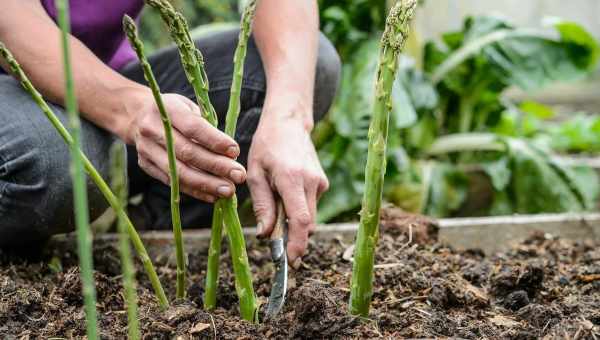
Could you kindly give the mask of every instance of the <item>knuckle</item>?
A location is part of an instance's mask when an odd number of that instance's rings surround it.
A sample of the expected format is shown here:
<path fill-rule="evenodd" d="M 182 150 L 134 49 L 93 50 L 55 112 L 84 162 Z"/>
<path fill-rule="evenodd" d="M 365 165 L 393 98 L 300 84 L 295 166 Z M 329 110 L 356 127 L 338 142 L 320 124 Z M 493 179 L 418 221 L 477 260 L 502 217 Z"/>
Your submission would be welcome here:
<path fill-rule="evenodd" d="M 207 169 L 206 170 L 214 174 L 224 174 L 228 171 L 226 171 L 227 166 L 218 160 L 217 160 L 212 159 L 207 165 Z"/>
<path fill-rule="evenodd" d="M 180 160 L 186 163 L 189 163 L 195 160 L 195 151 L 193 146 L 189 143 L 183 143 L 180 148 L 179 155 Z"/>
<path fill-rule="evenodd" d="M 246 181 L 247 182 L 249 186 L 255 186 L 260 184 L 261 183 L 261 179 L 260 176 L 249 172 L 247 176 Z"/>
<path fill-rule="evenodd" d="M 301 211 L 294 214 L 296 215 L 292 217 L 292 221 L 301 226 L 304 228 L 308 228 L 312 222 L 312 218 L 309 212 L 305 211 Z"/>

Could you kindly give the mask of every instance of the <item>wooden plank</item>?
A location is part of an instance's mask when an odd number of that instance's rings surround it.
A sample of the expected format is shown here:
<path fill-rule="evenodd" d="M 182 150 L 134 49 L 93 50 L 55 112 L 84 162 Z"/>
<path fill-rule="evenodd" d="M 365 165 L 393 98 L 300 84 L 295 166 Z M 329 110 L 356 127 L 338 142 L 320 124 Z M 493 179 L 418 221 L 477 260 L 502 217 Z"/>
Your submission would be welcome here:
<path fill-rule="evenodd" d="M 468 218 L 451 218 L 438 220 L 440 241 L 455 248 L 478 248 L 489 254 L 508 249 L 513 244 L 522 241 L 535 231 L 539 231 L 564 238 L 582 241 L 587 239 L 600 240 L 600 213 L 588 213 L 586 214 L 550 214 Z M 352 242 L 359 223 L 342 223 L 336 224 L 319 225 L 314 236 L 318 239 L 325 240 L 340 238 L 347 242 Z M 153 254 L 160 249 L 167 250 L 172 243 L 172 233 L 168 231 L 143 231 L 140 235 Z M 184 239 L 187 247 L 207 247 L 210 234 L 210 229 L 184 230 Z M 114 234 L 100 234 L 97 239 L 113 241 L 118 237 Z M 244 234 L 248 237 L 255 237 L 255 228 L 244 228 Z"/>
<path fill-rule="evenodd" d="M 534 231 L 539 231 L 564 238 L 581 241 L 589 239 L 600 240 L 600 213 L 591 213 L 587 214 L 556 214 L 522 215 L 494 217 L 444 219 L 439 221 L 440 227 L 439 240 L 456 248 L 478 248 L 489 254 L 508 249 L 512 244 L 523 241 Z"/>

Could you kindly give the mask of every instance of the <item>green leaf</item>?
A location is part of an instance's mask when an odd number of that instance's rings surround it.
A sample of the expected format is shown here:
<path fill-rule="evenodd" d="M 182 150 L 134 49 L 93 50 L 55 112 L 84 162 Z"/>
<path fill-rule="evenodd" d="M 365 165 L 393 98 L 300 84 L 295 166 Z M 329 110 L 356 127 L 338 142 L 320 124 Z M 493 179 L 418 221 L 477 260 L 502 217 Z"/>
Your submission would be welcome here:
<path fill-rule="evenodd" d="M 550 107 L 546 105 L 533 101 L 528 101 L 521 102 L 520 110 L 526 113 L 531 114 L 536 117 L 542 119 L 547 119 L 551 118 L 555 116 L 554 110 Z"/>
<path fill-rule="evenodd" d="M 459 170 L 451 164 L 442 163 L 438 163 L 433 167 L 431 183 L 429 190 L 429 198 L 426 210 L 427 215 L 435 217 L 440 217 L 449 216 L 463 204 L 467 196 L 468 188 L 468 179 L 464 172 Z"/>
<path fill-rule="evenodd" d="M 511 159 L 512 177 L 511 189 L 514 202 L 515 211 L 519 213 L 564 212 L 570 211 L 575 212 L 584 210 L 586 205 L 584 195 L 573 180 L 569 170 L 563 166 L 552 162 L 549 156 L 526 141 L 512 138 L 505 138 L 504 140 L 509 150 Z"/>
<path fill-rule="evenodd" d="M 501 157 L 496 160 L 485 162 L 481 164 L 485 173 L 490 177 L 493 186 L 496 191 L 502 191 L 506 189 L 510 182 L 511 178 L 511 172 L 509 166 L 509 159 L 506 157 Z"/>

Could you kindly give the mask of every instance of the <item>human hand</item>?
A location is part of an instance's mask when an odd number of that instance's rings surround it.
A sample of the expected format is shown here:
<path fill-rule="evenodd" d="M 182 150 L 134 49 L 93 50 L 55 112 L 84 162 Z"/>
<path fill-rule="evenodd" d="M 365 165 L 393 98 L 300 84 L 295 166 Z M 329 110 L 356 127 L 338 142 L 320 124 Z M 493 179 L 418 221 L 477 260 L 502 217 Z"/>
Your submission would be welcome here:
<path fill-rule="evenodd" d="M 248 183 L 258 224 L 257 235 L 266 236 L 271 234 L 276 218 L 276 208 L 275 195 L 279 196 L 283 202 L 289 223 L 287 251 L 289 260 L 293 267 L 297 267 L 301 256 L 305 253 L 308 243 L 308 237 L 315 229 L 317 202 L 321 194 L 328 189 L 328 181 L 320 164 L 305 121 L 306 113 L 296 117 L 295 111 L 284 105 L 265 106 L 258 128 L 254 135 L 248 158 Z"/>
<path fill-rule="evenodd" d="M 177 162 L 177 172 L 179 176 L 181 191 L 195 198 L 212 203 L 218 198 L 233 196 L 236 184 L 244 183 L 246 176 L 246 172 L 242 165 L 235 161 L 240 151 L 239 147 L 233 139 L 211 125 L 202 117 L 198 106 L 186 97 L 175 94 L 163 94 L 162 99 L 173 126 L 174 146 Z M 157 106 L 149 90 L 137 93 L 131 97 L 137 99 L 126 104 L 126 110 L 132 117 L 125 141 L 136 146 L 139 165 L 146 173 L 169 186 L 169 168 L 164 129 Z"/>

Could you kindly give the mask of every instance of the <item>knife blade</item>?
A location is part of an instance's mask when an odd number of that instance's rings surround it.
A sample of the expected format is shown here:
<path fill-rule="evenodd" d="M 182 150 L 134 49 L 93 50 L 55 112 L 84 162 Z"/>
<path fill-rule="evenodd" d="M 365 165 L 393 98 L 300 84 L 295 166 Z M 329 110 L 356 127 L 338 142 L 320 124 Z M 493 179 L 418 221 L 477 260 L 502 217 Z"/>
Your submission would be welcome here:
<path fill-rule="evenodd" d="M 288 272 L 287 247 L 287 225 L 284 208 L 282 203 L 278 201 L 277 212 L 277 220 L 272 233 L 270 247 L 272 260 L 275 266 L 275 273 L 272 282 L 272 286 L 268 302 L 266 314 L 267 318 L 271 318 L 278 314 L 284 305 L 287 290 Z"/>

